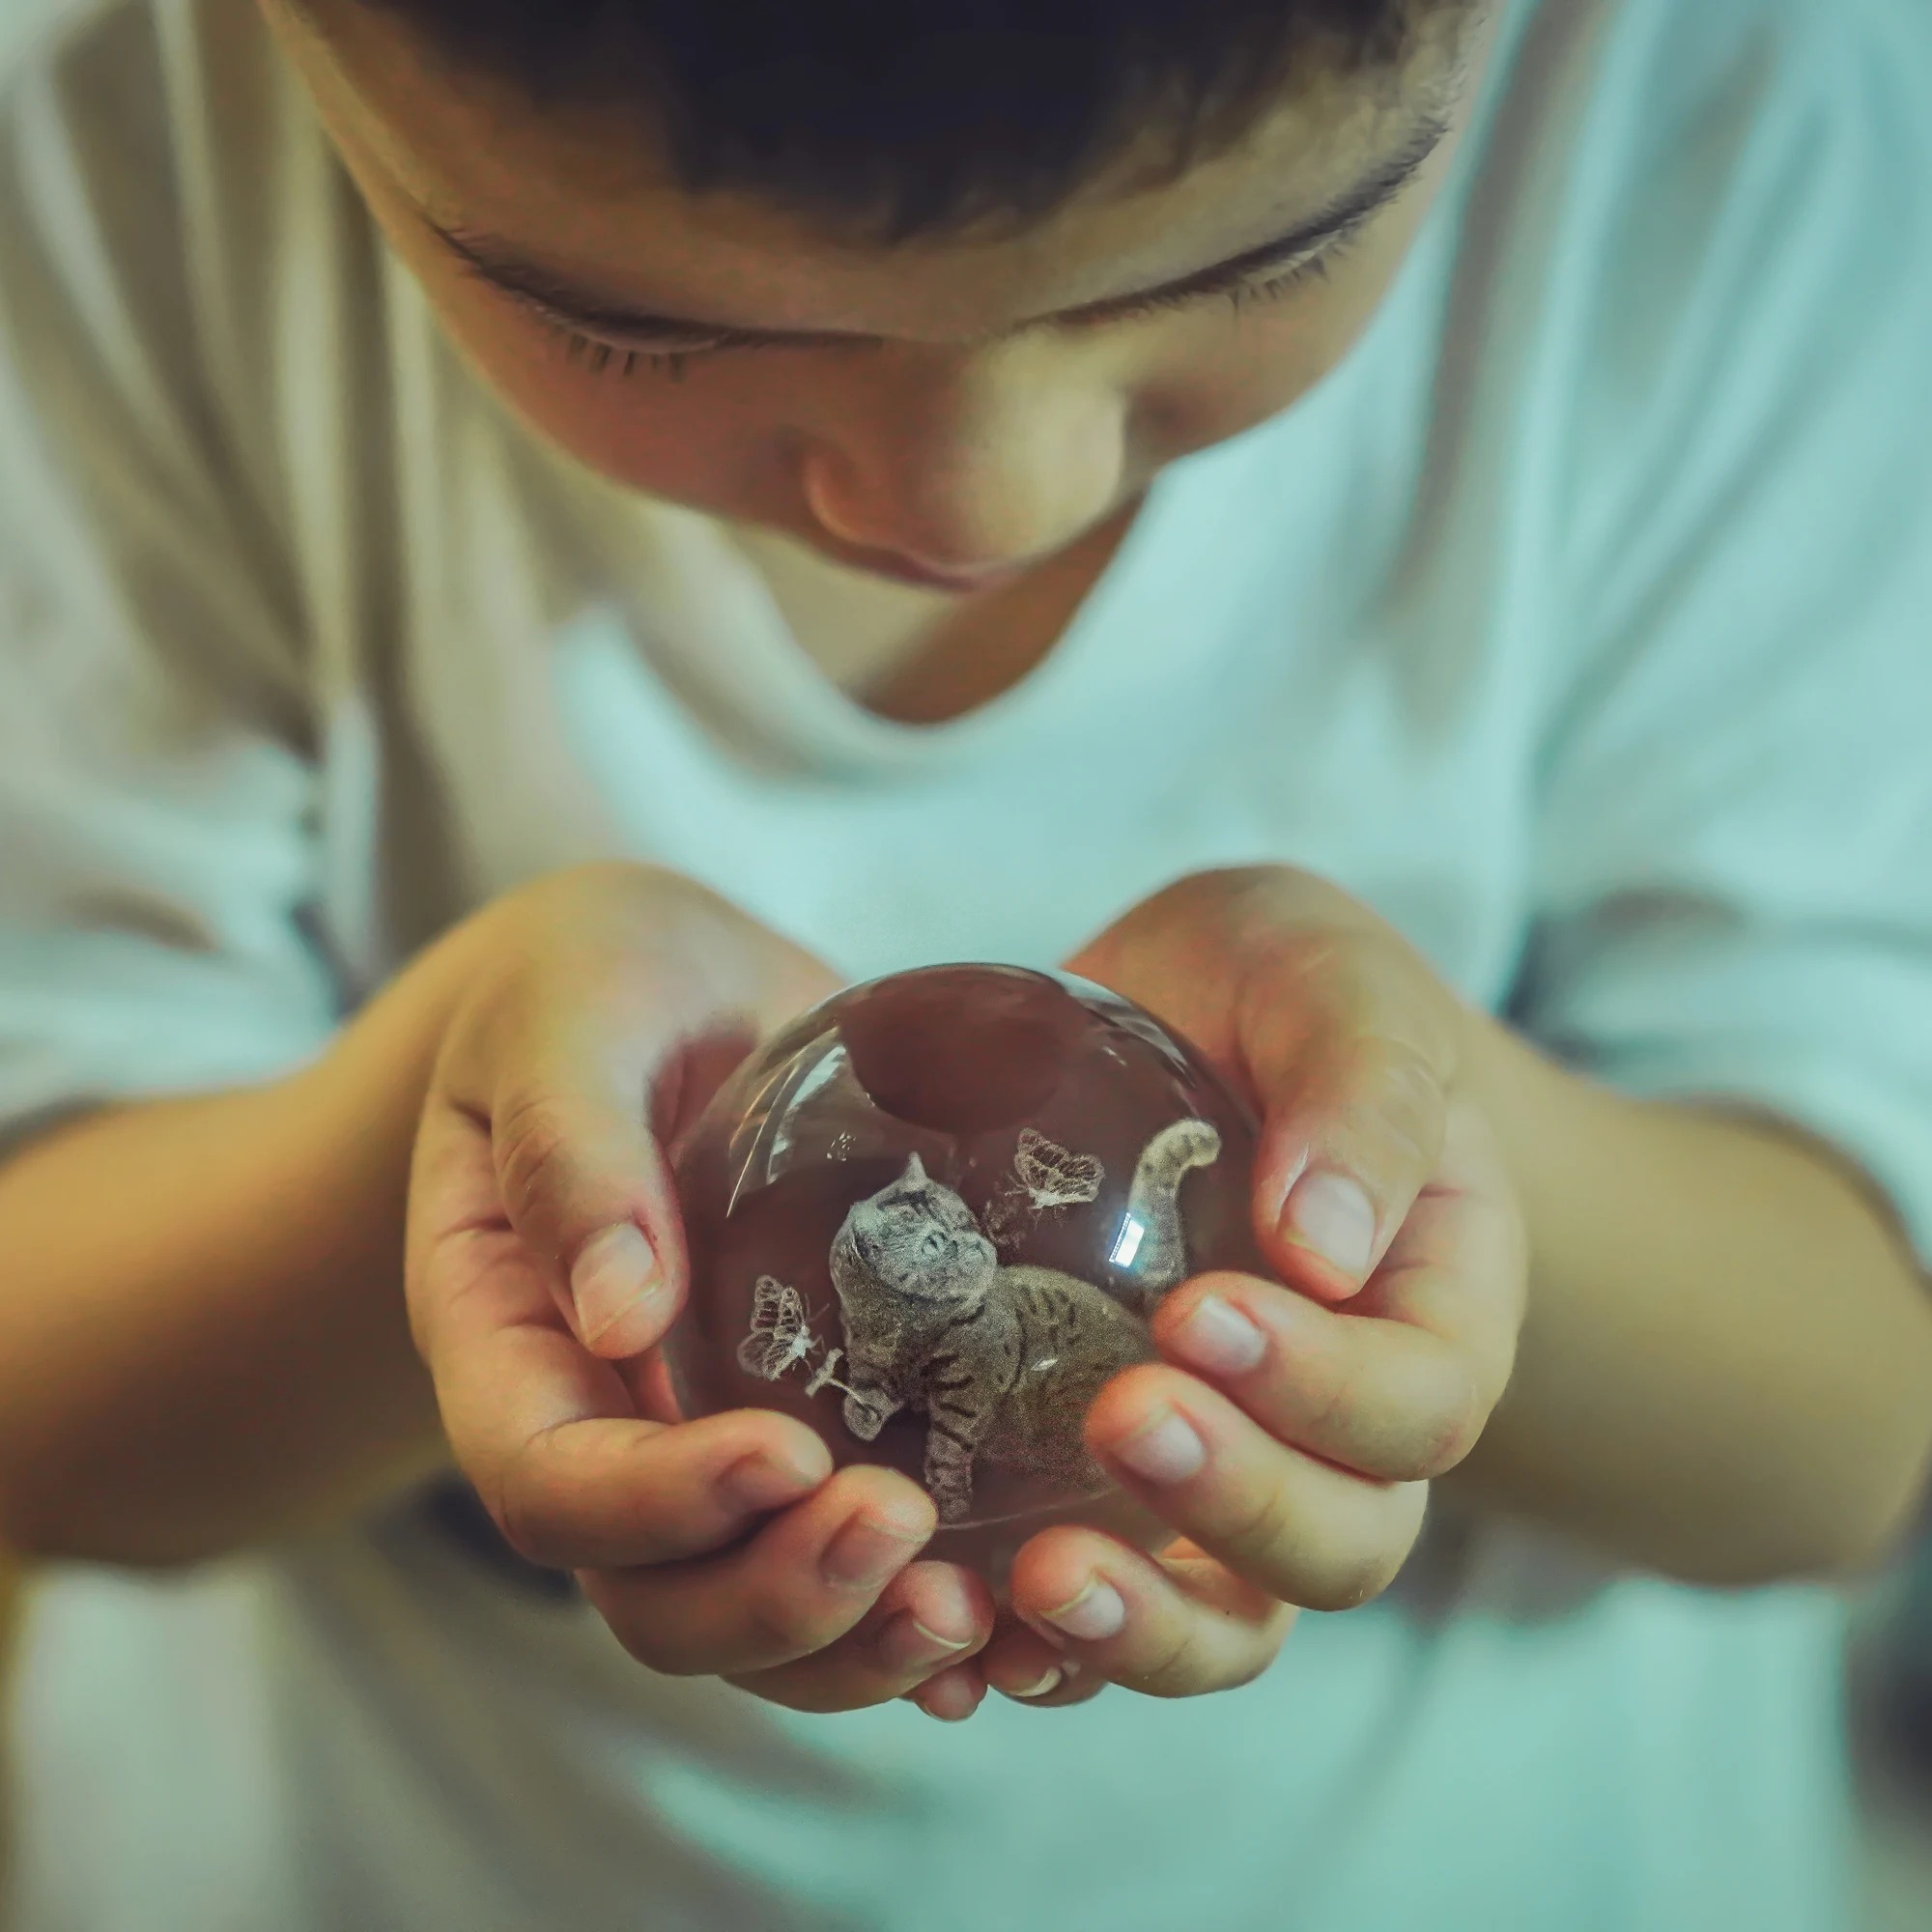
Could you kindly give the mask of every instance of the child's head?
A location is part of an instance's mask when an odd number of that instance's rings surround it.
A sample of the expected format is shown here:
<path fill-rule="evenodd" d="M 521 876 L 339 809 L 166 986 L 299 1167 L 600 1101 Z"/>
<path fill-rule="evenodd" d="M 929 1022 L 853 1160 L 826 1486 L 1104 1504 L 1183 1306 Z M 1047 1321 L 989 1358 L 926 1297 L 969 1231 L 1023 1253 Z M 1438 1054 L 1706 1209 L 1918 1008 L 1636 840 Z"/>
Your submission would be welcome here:
<path fill-rule="evenodd" d="M 1466 114 L 1489 9 L 1479 0 L 263 0 L 381 222 L 474 363 L 535 427 L 608 475 L 696 507 L 782 528 L 852 562 L 972 575 L 1054 552 L 1129 502 L 1167 461 L 1250 427 L 1293 402 L 1337 361 L 1386 290 Z"/>

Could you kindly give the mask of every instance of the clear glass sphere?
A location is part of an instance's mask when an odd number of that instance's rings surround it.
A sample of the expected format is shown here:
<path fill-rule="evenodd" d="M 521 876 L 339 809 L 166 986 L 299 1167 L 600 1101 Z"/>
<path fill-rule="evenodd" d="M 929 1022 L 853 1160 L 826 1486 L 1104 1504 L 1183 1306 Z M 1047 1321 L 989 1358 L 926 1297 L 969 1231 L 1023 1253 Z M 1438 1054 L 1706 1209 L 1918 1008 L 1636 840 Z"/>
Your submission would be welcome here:
<path fill-rule="evenodd" d="M 1191 1047 L 1137 1006 L 1072 977 L 994 966 L 943 966 L 901 974 L 843 992 L 806 1016 L 736 1070 L 677 1151 L 675 1165 L 691 1257 L 691 1304 L 665 1346 L 673 1389 L 688 1417 L 751 1406 L 784 1410 L 815 1428 L 838 1461 L 889 1463 L 927 1488 L 943 1525 L 931 1552 L 999 1575 L 1023 1537 L 1051 1521 L 1089 1520 L 1152 1548 L 1168 1536 L 1111 1483 L 1084 1447 L 1081 1426 L 1096 1391 L 1123 1368 L 1154 1358 L 1147 1319 L 1166 1292 L 1204 1269 L 1259 1270 L 1248 1208 L 1256 1134 L 1249 1111 Z"/>

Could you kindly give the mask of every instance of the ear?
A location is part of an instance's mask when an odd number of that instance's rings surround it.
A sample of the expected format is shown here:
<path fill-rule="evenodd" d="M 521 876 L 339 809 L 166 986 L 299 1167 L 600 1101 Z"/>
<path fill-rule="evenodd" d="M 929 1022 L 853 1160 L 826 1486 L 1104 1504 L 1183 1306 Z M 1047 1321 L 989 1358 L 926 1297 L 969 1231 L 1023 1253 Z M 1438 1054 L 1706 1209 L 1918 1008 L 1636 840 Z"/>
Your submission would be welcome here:
<path fill-rule="evenodd" d="M 920 1157 L 915 1151 L 909 1157 L 902 1183 L 909 1185 L 925 1185 L 928 1179 Z"/>

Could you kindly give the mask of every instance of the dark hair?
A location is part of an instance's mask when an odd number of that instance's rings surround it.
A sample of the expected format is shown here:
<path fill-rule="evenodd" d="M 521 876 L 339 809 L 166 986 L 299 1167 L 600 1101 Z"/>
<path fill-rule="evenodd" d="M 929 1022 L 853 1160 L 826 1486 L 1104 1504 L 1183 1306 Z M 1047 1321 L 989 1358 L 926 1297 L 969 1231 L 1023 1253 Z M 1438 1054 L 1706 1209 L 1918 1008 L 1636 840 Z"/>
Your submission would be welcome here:
<path fill-rule="evenodd" d="M 538 106 L 641 113 L 681 183 L 695 191 L 740 189 L 898 239 L 991 217 L 1034 219 L 1136 144 L 1152 143 L 1158 165 L 1174 172 L 1250 127 L 1258 110 L 1303 69 L 1383 66 L 1398 59 L 1414 19 L 1444 9 L 1445 0 L 355 0 L 406 22 L 431 48 L 464 68 L 509 83 Z"/>

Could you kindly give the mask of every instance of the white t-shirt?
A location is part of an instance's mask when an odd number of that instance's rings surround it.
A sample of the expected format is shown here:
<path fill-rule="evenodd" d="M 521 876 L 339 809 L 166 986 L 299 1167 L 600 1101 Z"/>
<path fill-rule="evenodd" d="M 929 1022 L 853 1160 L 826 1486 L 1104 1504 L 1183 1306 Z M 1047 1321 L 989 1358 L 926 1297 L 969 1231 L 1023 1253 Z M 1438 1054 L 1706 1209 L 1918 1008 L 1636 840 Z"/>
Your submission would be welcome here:
<path fill-rule="evenodd" d="M 0 123 L 0 1118 L 17 1129 L 92 1099 L 262 1078 L 322 1050 L 341 1013 L 453 916 L 531 874 L 599 853 L 647 854 L 701 877 L 855 975 L 961 955 L 1047 964 L 1177 872 L 1269 858 L 1329 872 L 1399 922 L 1455 984 L 1603 1075 L 1647 1093 L 1731 1094 L 1788 1113 L 1866 1164 L 1932 1250 L 1932 18 L 1919 0 L 1633 0 L 1519 7 L 1483 120 L 1393 297 L 1349 362 L 1288 415 L 1172 469 L 1060 646 L 1004 697 L 935 729 L 881 723 L 812 667 L 729 530 L 618 492 L 535 445 L 468 376 L 369 223 L 244 0 L 112 0 L 15 73 Z M 955 1730 L 901 1706 L 828 1720 L 638 1670 L 580 1605 L 528 1588 L 412 1498 L 376 1521 L 174 1582 L 63 1575 L 40 1595 L 14 1722 L 22 1805 L 16 1932 L 1818 1932 L 1838 1922 L 1835 1616 L 1805 1590 L 1720 1597 L 1608 1573 L 1535 1533 L 1446 1520 L 1387 1602 L 1300 1623 L 1275 1670 L 1242 1692 L 1169 1706 L 1115 1692 L 1066 1715 L 997 1704 Z"/>

